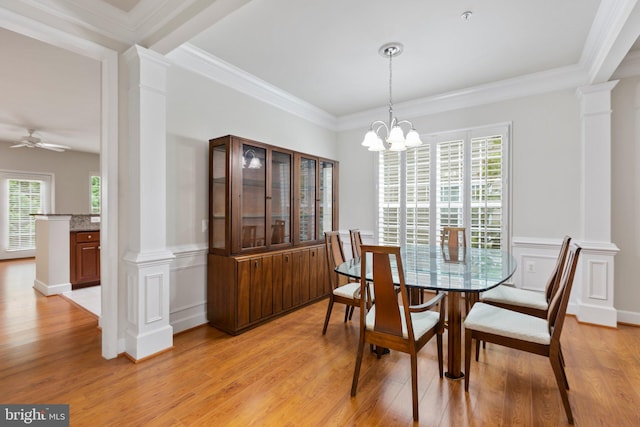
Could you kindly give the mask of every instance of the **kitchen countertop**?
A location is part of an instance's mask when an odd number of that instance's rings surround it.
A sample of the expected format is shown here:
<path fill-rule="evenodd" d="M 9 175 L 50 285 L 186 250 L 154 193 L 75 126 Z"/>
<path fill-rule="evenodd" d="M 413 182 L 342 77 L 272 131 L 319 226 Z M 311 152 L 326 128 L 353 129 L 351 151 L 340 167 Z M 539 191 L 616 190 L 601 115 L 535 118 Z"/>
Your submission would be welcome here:
<path fill-rule="evenodd" d="M 100 221 L 99 223 L 100 215 L 98 214 L 35 214 L 41 216 L 53 217 L 60 216 L 70 216 L 69 228 L 70 232 L 95 231 L 100 231 Z M 98 218 L 98 222 L 92 222 L 91 218 Z"/>

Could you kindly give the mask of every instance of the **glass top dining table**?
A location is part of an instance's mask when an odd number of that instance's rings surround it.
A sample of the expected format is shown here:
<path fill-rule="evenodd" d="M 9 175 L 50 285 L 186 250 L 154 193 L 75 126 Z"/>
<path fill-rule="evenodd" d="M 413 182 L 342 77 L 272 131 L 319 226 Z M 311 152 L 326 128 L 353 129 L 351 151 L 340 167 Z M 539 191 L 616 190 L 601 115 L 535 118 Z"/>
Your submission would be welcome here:
<path fill-rule="evenodd" d="M 462 334 L 462 315 L 460 307 L 460 295 L 483 292 L 505 282 L 514 274 L 517 264 L 512 255 L 499 249 L 467 248 L 452 248 L 436 245 L 409 245 L 401 249 L 401 253 L 406 286 L 412 289 L 423 289 L 447 292 L 448 348 L 448 369 L 446 376 L 452 379 L 463 378 L 464 374 L 461 370 Z M 357 279 L 361 278 L 360 258 L 354 258 L 337 266 L 335 270 L 337 273 Z M 394 282 L 399 283 L 395 261 L 392 256 L 392 271 Z M 368 280 L 372 280 L 371 261 L 367 259 L 367 271 L 365 276 Z"/>

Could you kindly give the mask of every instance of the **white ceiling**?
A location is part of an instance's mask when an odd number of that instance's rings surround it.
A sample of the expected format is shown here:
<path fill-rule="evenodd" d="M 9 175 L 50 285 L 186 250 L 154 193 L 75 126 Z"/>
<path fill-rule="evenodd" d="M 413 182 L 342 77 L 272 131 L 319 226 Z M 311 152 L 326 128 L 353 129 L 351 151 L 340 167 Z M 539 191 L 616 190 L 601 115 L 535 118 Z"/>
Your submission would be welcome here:
<path fill-rule="evenodd" d="M 395 103 L 469 91 L 481 86 L 563 70 L 584 70 L 586 84 L 608 79 L 640 33 L 636 0 L 544 0 L 515 2 L 511 0 L 393 0 L 215 0 L 0 0 L 0 18 L 3 9 L 42 20 L 42 14 L 52 16 L 45 21 L 56 27 L 70 27 L 96 40 L 106 40 L 118 49 L 137 43 L 165 54 L 184 43 L 228 64 L 292 97 L 316 107 L 331 117 L 340 118 L 388 104 L 389 62 L 377 53 L 380 46 L 388 42 L 402 42 L 405 50 L 393 63 L 393 94 Z M 72 146 L 76 150 L 94 152 L 99 151 L 100 119 L 100 62 L 0 28 L 0 54 L 5 66 L 0 67 L 0 141 L 15 141 L 33 127 L 45 141 Z M 467 22 L 460 17 L 467 9 L 473 13 Z"/>

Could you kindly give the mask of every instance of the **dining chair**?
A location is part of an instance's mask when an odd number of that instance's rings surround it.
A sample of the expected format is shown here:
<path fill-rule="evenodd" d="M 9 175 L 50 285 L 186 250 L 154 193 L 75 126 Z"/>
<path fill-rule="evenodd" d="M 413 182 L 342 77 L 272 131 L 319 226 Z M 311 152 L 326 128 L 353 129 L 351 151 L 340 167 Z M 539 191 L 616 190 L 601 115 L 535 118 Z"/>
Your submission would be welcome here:
<path fill-rule="evenodd" d="M 541 318 L 547 317 L 550 302 L 556 292 L 571 240 L 571 236 L 565 235 L 554 267 L 543 292 L 532 291 L 503 284 L 480 294 L 479 301 L 488 304 Z M 480 341 L 476 342 L 476 360 L 479 357 Z M 560 350 L 560 356 L 564 367 L 564 359 Z M 487 346 L 483 341 L 483 348 Z"/>
<path fill-rule="evenodd" d="M 547 281 L 544 292 L 533 291 L 502 284 L 480 294 L 480 301 L 489 304 L 542 318 L 546 318 L 550 302 L 557 290 L 557 286 L 571 241 L 571 236 L 565 236 L 562 243 L 555 265 L 549 278 Z"/>
<path fill-rule="evenodd" d="M 560 343 L 560 336 L 562 331 L 568 303 L 581 248 L 575 244 L 570 247 L 558 285 L 558 289 L 552 299 L 545 319 L 534 316 L 479 302 L 472 307 L 464 322 L 465 338 L 465 391 L 469 390 L 471 351 L 471 345 L 473 339 L 489 342 L 515 349 L 548 357 L 558 386 L 569 423 L 573 425 L 573 418 L 567 392 L 569 386 L 561 358 Z"/>
<path fill-rule="evenodd" d="M 466 227 L 443 227 L 441 231 L 441 236 L 440 243 L 445 261 L 452 262 L 464 262 L 464 258 L 466 254 Z M 465 301 L 465 307 L 467 313 L 474 302 L 478 294 L 472 293 L 466 293 L 464 297 Z"/>
<path fill-rule="evenodd" d="M 350 234 L 350 239 L 353 257 L 356 258 L 360 257 L 361 253 L 360 248 L 362 244 L 361 234 L 359 230 L 360 229 L 351 229 L 349 230 Z"/>
<path fill-rule="evenodd" d="M 257 230 L 257 226 L 253 225 L 244 225 L 242 228 L 242 247 L 244 248 L 255 247 L 257 242 L 256 236 Z"/>
<path fill-rule="evenodd" d="M 272 227 L 272 234 L 271 243 L 274 244 L 284 243 L 285 235 L 285 226 L 286 222 L 283 220 L 275 220 L 271 227 Z"/>
<path fill-rule="evenodd" d="M 408 353 L 411 359 L 413 419 L 418 421 L 417 362 L 417 352 L 435 335 L 437 339 L 439 377 L 443 378 L 443 361 L 442 338 L 445 314 L 443 300 L 444 294 L 437 295 L 429 301 L 420 305 L 410 306 L 405 282 L 403 266 L 399 247 L 365 245 L 361 247 L 361 294 L 365 295 L 366 278 L 367 270 L 372 270 L 373 290 L 376 299 L 374 304 L 368 303 L 366 296 L 360 300 L 360 332 L 357 356 L 352 385 L 351 396 L 355 396 L 357 388 L 365 343 L 382 348 Z M 393 257 L 400 288 L 400 298 L 395 290 L 391 259 Z M 372 260 L 372 269 L 367 266 L 368 260 Z M 438 307 L 438 311 L 431 310 Z"/>
<path fill-rule="evenodd" d="M 466 227 L 443 227 L 441 233 L 441 246 L 447 246 L 450 248 L 467 248 L 466 239 Z"/>
<path fill-rule="evenodd" d="M 322 334 L 324 335 L 327 329 L 334 303 L 346 304 L 344 322 L 351 318 L 355 307 L 360 305 L 361 286 L 359 282 L 355 281 L 351 281 L 345 276 L 335 272 L 336 267 L 346 261 L 344 254 L 343 245 L 339 231 L 325 232 L 325 247 L 328 270 L 331 286 L 331 291 L 329 295 L 329 301 L 327 310 Z"/>

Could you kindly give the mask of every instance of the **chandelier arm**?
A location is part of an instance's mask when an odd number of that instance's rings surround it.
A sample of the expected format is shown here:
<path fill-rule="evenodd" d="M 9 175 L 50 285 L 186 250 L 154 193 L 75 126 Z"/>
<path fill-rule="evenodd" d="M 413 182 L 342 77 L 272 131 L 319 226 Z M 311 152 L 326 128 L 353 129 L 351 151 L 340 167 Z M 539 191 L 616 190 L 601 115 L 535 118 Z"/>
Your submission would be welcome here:
<path fill-rule="evenodd" d="M 374 131 L 377 135 L 380 129 L 383 128 L 386 130 L 387 136 L 389 132 L 389 128 L 388 125 L 384 122 L 380 120 L 375 120 L 377 121 L 372 122 L 370 126 L 370 129 Z"/>
<path fill-rule="evenodd" d="M 399 125 L 404 124 L 408 124 L 412 130 L 414 127 L 411 121 L 407 120 L 400 120 L 402 121 L 397 121 L 396 124 Z"/>

